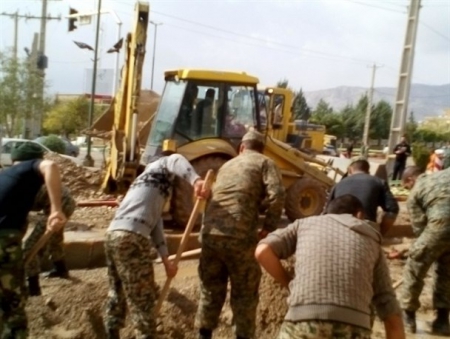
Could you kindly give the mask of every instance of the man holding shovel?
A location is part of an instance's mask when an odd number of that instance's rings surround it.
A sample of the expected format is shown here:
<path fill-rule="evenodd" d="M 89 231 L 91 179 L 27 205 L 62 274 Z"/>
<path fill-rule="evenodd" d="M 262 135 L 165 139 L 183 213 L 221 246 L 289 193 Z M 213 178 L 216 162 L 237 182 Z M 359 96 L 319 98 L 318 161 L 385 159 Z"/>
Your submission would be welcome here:
<path fill-rule="evenodd" d="M 105 245 L 109 282 L 110 287 L 106 304 L 104 319 L 107 339 L 119 339 L 119 331 L 124 325 L 127 305 L 135 329 L 136 339 L 148 339 L 156 337 L 156 316 L 154 312 L 154 305 L 156 297 L 153 266 L 152 266 L 150 237 L 161 257 L 168 277 L 174 277 L 177 272 L 177 267 L 168 260 L 168 251 L 163 229 L 163 222 L 161 217 L 165 202 L 169 198 L 176 176 L 189 182 L 194 188 L 194 192 L 197 197 L 207 197 L 208 192 L 203 189 L 203 181 L 188 161 L 181 155 L 175 153 L 175 145 L 168 141 L 164 141 L 162 156 L 148 164 L 142 174 L 137 177 L 131 186 L 116 212 L 115 216 L 107 231 Z"/>
<path fill-rule="evenodd" d="M 21 339 L 27 337 L 27 321 L 25 312 L 26 292 L 24 273 L 24 259 L 22 253 L 22 239 L 26 230 L 27 216 L 32 208 L 35 198 L 41 186 L 45 183 L 48 191 L 51 204 L 50 213 L 47 224 L 47 231 L 58 231 L 64 224 L 66 219 L 61 210 L 61 181 L 58 166 L 53 161 L 43 160 L 43 153 L 41 148 L 31 143 L 26 143 L 12 151 L 11 156 L 14 165 L 0 173 L 0 315 L 0 338 L 5 339 Z"/>
<path fill-rule="evenodd" d="M 199 339 L 211 339 L 213 330 L 217 327 L 219 317 L 226 297 L 228 278 L 231 282 L 231 306 L 233 313 L 233 322 L 237 339 L 254 338 L 256 311 L 259 297 L 258 292 L 261 275 L 261 269 L 254 257 L 254 252 L 259 239 L 276 229 L 281 216 L 284 200 L 284 188 L 282 184 L 280 172 L 273 161 L 262 154 L 265 140 L 263 135 L 256 131 L 251 131 L 243 136 L 239 155 L 226 163 L 220 168 L 212 192 L 212 197 L 205 213 L 201 235 L 202 252 L 199 267 L 201 295 L 196 318 L 196 325 L 199 330 Z M 259 212 L 265 199 L 267 207 L 262 231 L 258 234 Z"/>

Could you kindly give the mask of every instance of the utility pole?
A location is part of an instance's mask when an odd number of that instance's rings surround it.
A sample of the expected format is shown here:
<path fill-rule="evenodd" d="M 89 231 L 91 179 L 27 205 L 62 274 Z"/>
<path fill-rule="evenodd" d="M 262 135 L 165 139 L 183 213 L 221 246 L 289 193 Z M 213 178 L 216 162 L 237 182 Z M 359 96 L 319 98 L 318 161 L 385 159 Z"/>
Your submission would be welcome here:
<path fill-rule="evenodd" d="M 389 154 L 392 154 L 394 146 L 399 142 L 404 130 L 406 123 L 408 108 L 409 95 L 412 78 L 413 65 L 415 48 L 417 34 L 417 30 L 419 22 L 419 13 L 421 0 L 410 0 L 408 15 L 407 27 L 401 62 L 399 78 L 393 114 L 391 122 L 391 129 L 388 147 Z"/>
<path fill-rule="evenodd" d="M 38 67 L 39 71 L 40 78 L 39 91 L 39 101 L 40 105 L 39 110 L 34 117 L 34 126 L 33 131 L 34 137 L 40 136 L 41 132 L 44 111 L 45 81 L 45 70 L 47 67 L 47 60 L 45 54 L 46 31 L 47 15 L 47 0 L 42 0 L 42 6 L 40 28 L 39 42 L 38 55 L 38 62 L 44 67 Z"/>
<path fill-rule="evenodd" d="M 96 35 L 95 43 L 93 72 L 92 83 L 91 98 L 90 102 L 88 122 L 88 126 L 92 126 L 94 109 L 95 96 L 96 88 L 97 66 L 98 53 L 99 37 L 100 26 L 101 16 L 101 6 L 102 0 L 98 0 L 97 18 Z M 87 153 L 83 163 L 84 166 L 88 166 L 92 167 L 94 165 L 94 161 L 91 155 L 91 137 L 89 134 L 87 137 Z"/>
<path fill-rule="evenodd" d="M 376 69 L 381 67 L 382 66 L 378 66 L 374 63 L 372 67 L 372 71 L 371 84 L 368 95 L 368 104 L 365 117 L 364 129 L 363 138 L 363 145 L 365 146 L 366 150 L 368 150 L 369 144 L 369 138 L 370 122 L 372 110 L 373 95 L 375 79 Z"/>
<path fill-rule="evenodd" d="M 0 15 L 5 16 L 7 16 L 13 19 L 14 21 L 14 39 L 13 52 L 13 56 L 14 60 L 17 60 L 18 46 L 18 25 L 19 17 L 21 17 L 23 16 L 19 16 L 18 11 L 14 12 L 16 13 L 8 13 L 2 12 Z"/>
<path fill-rule="evenodd" d="M 33 118 L 35 114 L 37 93 L 36 92 L 37 90 L 35 81 L 33 80 L 27 84 L 28 98 L 30 105 L 27 105 L 24 118 L 23 129 L 22 134 L 24 139 L 30 139 L 33 127 Z M 37 73 L 38 45 L 39 35 L 38 33 L 34 33 L 33 41 L 31 50 L 28 56 L 27 64 L 28 70 L 33 76 L 32 78 L 34 79 L 34 75 Z"/>
<path fill-rule="evenodd" d="M 18 16 L 18 12 L 17 10 L 14 16 L 14 42 L 13 55 L 15 60 L 17 60 L 18 42 L 18 21 L 19 17 Z"/>
<path fill-rule="evenodd" d="M 164 24 L 162 23 L 156 23 L 152 21 L 149 23 L 155 26 L 154 35 L 154 43 L 153 52 L 152 63 L 152 67 L 151 86 L 151 90 L 153 90 L 154 71 L 155 62 L 156 48 L 157 34 L 157 30 L 158 26 Z"/>

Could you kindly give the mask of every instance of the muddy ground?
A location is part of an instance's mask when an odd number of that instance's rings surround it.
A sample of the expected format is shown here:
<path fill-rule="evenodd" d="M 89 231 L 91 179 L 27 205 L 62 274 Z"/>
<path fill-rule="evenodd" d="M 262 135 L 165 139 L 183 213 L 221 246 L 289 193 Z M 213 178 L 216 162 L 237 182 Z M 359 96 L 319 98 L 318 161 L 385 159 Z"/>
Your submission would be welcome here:
<path fill-rule="evenodd" d="M 43 296 L 30 298 L 27 307 L 30 329 L 30 338 L 41 339 L 76 339 L 105 338 L 102 322 L 102 309 L 106 297 L 108 285 L 106 269 L 97 269 L 71 271 L 71 280 L 41 280 Z M 198 303 L 198 289 L 197 260 L 183 261 L 179 267 L 179 273 L 172 283 L 172 288 L 158 320 L 158 330 L 161 338 L 185 339 L 196 338 L 194 319 Z M 257 322 L 257 332 L 255 338 L 262 339 L 275 338 L 287 308 L 286 303 L 287 291 L 283 289 L 264 273 L 261 283 Z M 103 198 L 97 189 L 100 182 L 100 173 L 77 167 L 60 159 L 56 159 L 63 168 L 63 180 L 72 190 L 77 200 Z M 106 229 L 114 214 L 116 208 L 106 207 L 77 208 L 65 230 Z M 421 334 L 408 336 L 408 338 L 436 338 L 426 333 L 426 322 L 432 317 L 430 291 L 430 283 L 428 279 L 422 298 L 422 307 L 418 315 L 418 324 Z M 221 316 L 220 325 L 213 338 L 220 339 L 233 338 L 231 327 L 232 314 L 228 299 Z M 394 282 L 400 279 L 405 260 L 390 260 L 390 268 Z M 386 246 L 386 253 L 395 248 L 401 250 L 408 246 L 409 242 L 402 239 L 395 239 Z M 401 212 L 397 220 L 396 225 L 410 224 L 404 203 L 400 203 Z M 159 264 L 155 264 L 156 282 L 161 285 L 165 282 L 164 268 Z M 121 333 L 123 338 L 133 338 L 133 333 L 129 320 Z M 384 338 L 381 324 L 376 322 L 373 338 Z"/>
<path fill-rule="evenodd" d="M 108 286 L 106 268 L 96 269 L 71 271 L 71 280 L 49 279 L 41 279 L 43 296 L 29 298 L 27 312 L 29 318 L 31 333 L 30 338 L 41 339 L 68 339 L 105 338 L 102 322 L 102 309 L 107 293 Z M 194 318 L 198 303 L 198 291 L 197 260 L 191 260 L 180 263 L 178 276 L 173 280 L 171 289 L 168 297 L 162 308 L 161 316 L 158 321 L 158 331 L 161 338 L 187 339 L 196 338 L 196 331 L 194 327 Z M 258 307 L 257 328 L 256 338 L 261 339 L 275 338 L 287 308 L 286 303 L 287 291 L 283 289 L 264 273 L 260 290 L 260 302 Z M 424 293 L 421 298 L 422 306 L 418 314 L 418 326 L 421 334 L 407 336 L 409 338 L 436 338 L 427 333 L 427 323 L 432 317 L 430 291 L 430 282 L 428 278 Z M 222 312 L 219 328 L 215 332 L 214 338 L 219 339 L 233 338 L 231 326 L 232 315 L 228 300 Z M 390 260 L 390 266 L 393 282 L 400 279 L 405 260 Z M 157 283 L 162 286 L 165 280 L 163 265 L 155 264 L 155 274 Z M 123 338 L 133 338 L 133 333 L 129 319 L 121 334 Z M 384 338 L 381 323 L 377 322 L 374 329 L 373 338 Z M 385 249 L 392 249 L 392 244 Z"/>

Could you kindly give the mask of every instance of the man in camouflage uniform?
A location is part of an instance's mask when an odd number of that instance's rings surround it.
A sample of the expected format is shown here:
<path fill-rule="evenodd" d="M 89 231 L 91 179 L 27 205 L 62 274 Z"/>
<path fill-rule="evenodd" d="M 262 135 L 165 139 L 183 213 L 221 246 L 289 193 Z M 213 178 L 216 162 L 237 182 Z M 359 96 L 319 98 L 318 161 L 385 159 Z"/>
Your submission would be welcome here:
<path fill-rule="evenodd" d="M 233 322 L 237 338 L 253 338 L 255 330 L 255 321 L 261 270 L 254 257 L 254 251 L 258 242 L 258 216 L 264 199 L 267 204 L 266 217 L 260 237 L 264 237 L 270 232 L 276 229 L 281 216 L 284 200 L 284 188 L 282 184 L 280 172 L 272 160 L 262 154 L 264 147 L 264 136 L 256 131 L 250 131 L 243 137 L 239 155 L 226 163 L 219 170 L 216 182 L 212 190 L 212 198 L 205 213 L 201 235 L 202 254 L 200 259 L 199 270 L 201 293 L 196 319 L 196 325 L 199 329 L 199 338 L 207 339 L 212 337 L 212 332 L 217 326 L 220 313 L 226 297 L 228 278 L 231 283 L 231 306 L 233 313 Z"/>
<path fill-rule="evenodd" d="M 46 188 L 43 186 L 36 197 L 32 211 L 42 211 L 44 215 L 40 216 L 33 230 L 23 244 L 25 257 L 39 240 L 45 232 L 46 228 L 47 220 L 50 214 L 50 202 Z M 49 255 L 54 267 L 46 276 L 50 278 L 58 277 L 63 278 L 68 278 L 68 271 L 65 263 L 64 250 L 64 230 L 62 227 L 59 231 L 52 234 L 44 251 L 44 253 Z M 35 296 L 42 295 L 39 282 L 39 274 L 41 269 L 40 264 L 39 252 L 28 264 L 25 268 L 26 274 L 28 278 L 29 296 Z M 68 221 L 75 209 L 76 203 L 72 196 L 70 190 L 66 187 L 62 187 L 62 200 L 61 202 L 62 210 Z"/>
<path fill-rule="evenodd" d="M 120 329 L 124 326 L 127 307 L 136 333 L 135 339 L 154 339 L 156 335 L 156 317 L 153 311 L 156 295 L 150 238 L 160 255 L 168 277 L 175 277 L 178 268 L 168 259 L 168 249 L 166 243 L 161 215 L 166 201 L 170 195 L 176 176 L 189 182 L 194 188 L 195 196 L 204 198 L 207 194 L 203 187 L 204 182 L 185 158 L 178 154 L 173 154 L 175 149 L 170 147 L 164 147 L 163 156 L 156 159 L 148 164 L 143 173 L 136 178 L 121 203 L 106 233 L 105 248 L 109 282 L 109 292 L 105 307 L 104 323 L 108 339 L 118 339 Z"/>
<path fill-rule="evenodd" d="M 407 203 L 409 213 L 414 234 L 418 237 L 415 243 L 411 246 L 403 277 L 404 282 L 400 300 L 404 313 L 406 328 L 411 332 L 416 332 L 415 312 L 420 307 L 419 298 L 424 285 L 424 280 L 431 265 L 435 262 L 435 283 L 433 293 L 433 305 L 437 315 L 432 324 L 432 332 L 439 334 L 450 334 L 449 314 L 450 306 L 450 168 L 428 175 L 421 175 L 420 169 L 416 167 L 410 167 L 405 170 L 403 177 L 403 185 L 411 190 Z"/>
<path fill-rule="evenodd" d="M 45 183 L 49 191 L 52 212 L 48 219 L 47 229 L 51 231 L 57 231 L 65 223 L 65 218 L 61 210 L 61 183 L 59 170 L 57 164 L 48 160 L 43 160 L 42 148 L 26 143 L 12 151 L 11 158 L 14 165 L 0 173 L 0 339 L 23 339 L 27 337 L 27 320 L 25 310 L 26 299 L 27 295 L 24 276 L 24 260 L 22 250 L 22 241 L 27 225 L 27 216 L 32 207 L 35 198 L 40 188 Z"/>

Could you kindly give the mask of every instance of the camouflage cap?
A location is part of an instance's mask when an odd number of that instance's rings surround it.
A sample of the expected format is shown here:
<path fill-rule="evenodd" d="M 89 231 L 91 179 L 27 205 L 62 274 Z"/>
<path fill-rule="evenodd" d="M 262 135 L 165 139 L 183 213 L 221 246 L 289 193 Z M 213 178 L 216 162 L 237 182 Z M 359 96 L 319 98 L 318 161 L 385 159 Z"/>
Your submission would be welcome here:
<path fill-rule="evenodd" d="M 262 143 L 265 143 L 265 139 L 264 135 L 259 132 L 255 130 L 250 130 L 243 136 L 242 141 L 247 141 L 251 140 L 258 141 Z"/>

